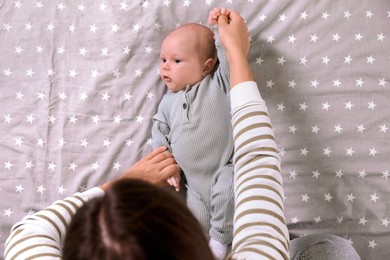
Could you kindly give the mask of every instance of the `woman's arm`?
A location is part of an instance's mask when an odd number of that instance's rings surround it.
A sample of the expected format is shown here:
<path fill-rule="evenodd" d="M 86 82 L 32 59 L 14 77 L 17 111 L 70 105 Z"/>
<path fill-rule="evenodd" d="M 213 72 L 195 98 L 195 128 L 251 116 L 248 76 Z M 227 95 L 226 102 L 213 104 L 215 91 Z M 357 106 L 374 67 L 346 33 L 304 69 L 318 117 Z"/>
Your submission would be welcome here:
<path fill-rule="evenodd" d="M 219 15 L 217 19 L 221 41 L 226 50 L 230 68 L 231 86 L 231 100 L 233 135 L 235 147 L 234 161 L 235 167 L 234 187 L 235 193 L 234 235 L 232 253 L 232 258 L 253 259 L 289 259 L 289 237 L 284 214 L 282 179 L 280 169 L 280 162 L 273 131 L 265 103 L 262 98 L 253 77 L 247 57 L 249 46 L 248 30 L 241 16 L 236 11 L 228 11 Z"/>
<path fill-rule="evenodd" d="M 100 188 L 96 187 L 81 193 L 77 193 L 70 197 L 57 201 L 50 206 L 30 216 L 26 216 L 23 220 L 17 223 L 12 227 L 10 235 L 5 244 L 5 259 L 34 259 L 40 256 L 45 256 L 49 258 L 62 258 L 62 244 L 64 240 L 67 228 L 77 210 L 89 200 L 99 196 L 103 196 L 104 192 L 115 180 L 101 185 Z M 166 147 L 160 147 L 151 152 L 124 173 L 119 179 L 124 178 L 141 179 L 156 184 L 161 184 L 165 183 L 167 179 L 175 174 L 180 173 L 180 169 L 173 158 L 172 154 L 166 151 Z"/>

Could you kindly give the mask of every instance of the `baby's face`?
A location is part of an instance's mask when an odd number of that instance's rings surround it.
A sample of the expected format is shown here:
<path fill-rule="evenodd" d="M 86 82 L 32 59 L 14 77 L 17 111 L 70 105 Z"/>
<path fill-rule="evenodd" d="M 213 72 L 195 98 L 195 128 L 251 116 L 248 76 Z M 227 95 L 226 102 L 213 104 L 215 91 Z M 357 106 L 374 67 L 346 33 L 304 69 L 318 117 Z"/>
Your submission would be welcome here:
<path fill-rule="evenodd" d="M 160 69 L 160 75 L 162 79 L 166 84 L 169 90 L 176 92 L 183 89 L 188 85 L 192 85 L 200 81 L 204 76 L 204 63 L 205 61 L 200 54 L 198 49 L 196 48 L 198 39 L 194 33 L 187 30 L 181 30 L 179 31 L 174 31 L 166 37 L 161 47 L 160 58 L 161 58 Z"/>

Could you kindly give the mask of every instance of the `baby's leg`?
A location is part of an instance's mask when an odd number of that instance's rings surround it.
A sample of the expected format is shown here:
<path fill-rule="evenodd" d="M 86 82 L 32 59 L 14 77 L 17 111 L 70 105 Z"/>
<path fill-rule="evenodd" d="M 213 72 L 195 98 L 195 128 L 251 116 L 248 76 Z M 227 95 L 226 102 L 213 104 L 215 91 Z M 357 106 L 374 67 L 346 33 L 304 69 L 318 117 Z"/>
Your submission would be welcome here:
<path fill-rule="evenodd" d="M 211 191 L 211 223 L 210 236 L 215 240 L 223 244 L 227 245 L 231 244 L 232 240 L 233 223 L 234 209 L 234 201 L 233 178 L 233 167 L 231 164 L 221 168 L 217 174 Z"/>
<path fill-rule="evenodd" d="M 188 208 L 189 208 L 200 223 L 206 235 L 209 233 L 210 227 L 210 213 L 205 201 L 201 196 L 190 188 L 190 187 L 186 186 L 187 188 L 187 192 L 186 197 Z"/>

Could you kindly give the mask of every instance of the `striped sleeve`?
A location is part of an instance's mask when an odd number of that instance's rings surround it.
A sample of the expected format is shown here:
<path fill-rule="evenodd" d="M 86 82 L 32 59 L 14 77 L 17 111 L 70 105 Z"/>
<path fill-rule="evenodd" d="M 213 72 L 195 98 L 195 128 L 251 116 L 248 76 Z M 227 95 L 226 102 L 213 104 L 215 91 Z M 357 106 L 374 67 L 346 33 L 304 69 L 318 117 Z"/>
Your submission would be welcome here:
<path fill-rule="evenodd" d="M 289 259 L 289 237 L 284 214 L 282 179 L 280 169 L 280 162 L 273 131 L 265 103 L 261 97 L 255 82 L 244 82 L 234 87 L 231 91 L 232 120 L 235 149 L 234 159 L 235 169 L 234 186 L 235 198 L 234 234 L 232 254 L 233 259 Z"/>
<path fill-rule="evenodd" d="M 27 216 L 21 221 L 17 223 L 12 227 L 10 235 L 5 244 L 4 259 L 24 259 L 62 259 L 62 244 L 64 240 L 66 230 L 75 212 L 90 199 L 102 195 L 103 191 L 98 188 L 93 188 L 82 193 L 77 193 L 63 200 L 57 201 L 50 206 L 32 215 Z"/>

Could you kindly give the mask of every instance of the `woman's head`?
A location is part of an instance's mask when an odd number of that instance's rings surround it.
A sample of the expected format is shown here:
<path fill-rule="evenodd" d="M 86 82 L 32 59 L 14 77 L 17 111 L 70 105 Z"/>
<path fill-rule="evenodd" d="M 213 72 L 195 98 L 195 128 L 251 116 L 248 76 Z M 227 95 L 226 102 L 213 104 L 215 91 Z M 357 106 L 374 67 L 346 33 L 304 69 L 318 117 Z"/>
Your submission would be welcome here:
<path fill-rule="evenodd" d="M 184 203 L 174 195 L 161 188 L 139 180 L 120 180 L 113 184 L 103 197 L 92 200 L 85 204 L 75 215 L 68 230 L 64 248 L 64 259 L 203 259 L 213 259 L 207 240 L 200 225 Z"/>

